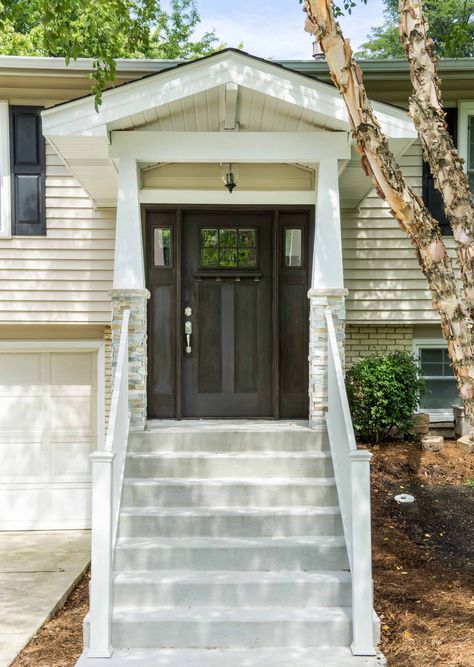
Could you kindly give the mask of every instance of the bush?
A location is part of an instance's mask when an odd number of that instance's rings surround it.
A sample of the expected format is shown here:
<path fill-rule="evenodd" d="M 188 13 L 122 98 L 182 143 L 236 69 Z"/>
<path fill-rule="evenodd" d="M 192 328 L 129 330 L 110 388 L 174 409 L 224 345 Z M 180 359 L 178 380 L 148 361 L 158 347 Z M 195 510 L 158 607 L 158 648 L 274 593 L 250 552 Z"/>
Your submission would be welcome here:
<path fill-rule="evenodd" d="M 401 437 L 411 434 L 413 413 L 415 412 L 426 389 L 425 384 L 415 358 L 407 353 L 399 351 L 380 356 L 372 355 L 354 364 L 346 374 L 347 391 L 355 430 L 363 441 L 376 443 L 387 438 L 395 427 Z"/>

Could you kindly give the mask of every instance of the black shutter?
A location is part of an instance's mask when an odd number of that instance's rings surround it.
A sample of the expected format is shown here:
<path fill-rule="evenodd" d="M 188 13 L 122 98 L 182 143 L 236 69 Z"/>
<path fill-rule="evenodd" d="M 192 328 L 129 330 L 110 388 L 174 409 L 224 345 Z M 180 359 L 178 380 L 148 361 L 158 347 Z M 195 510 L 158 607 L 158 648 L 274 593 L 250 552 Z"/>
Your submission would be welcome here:
<path fill-rule="evenodd" d="M 12 106 L 10 116 L 11 161 L 13 202 L 12 211 L 13 224 L 12 231 L 13 235 L 46 235 L 45 206 L 45 142 L 42 134 L 40 108 L 25 106 Z"/>
<path fill-rule="evenodd" d="M 439 221 L 441 227 L 441 231 L 444 236 L 448 236 L 452 235 L 452 230 L 444 211 L 444 206 L 441 195 L 435 186 L 433 177 L 432 177 L 428 163 L 423 160 L 423 199 L 432 216 Z M 457 146 L 457 132 L 458 112 L 458 108 L 446 108 L 446 119 L 449 131 L 453 139 L 455 146 Z"/>

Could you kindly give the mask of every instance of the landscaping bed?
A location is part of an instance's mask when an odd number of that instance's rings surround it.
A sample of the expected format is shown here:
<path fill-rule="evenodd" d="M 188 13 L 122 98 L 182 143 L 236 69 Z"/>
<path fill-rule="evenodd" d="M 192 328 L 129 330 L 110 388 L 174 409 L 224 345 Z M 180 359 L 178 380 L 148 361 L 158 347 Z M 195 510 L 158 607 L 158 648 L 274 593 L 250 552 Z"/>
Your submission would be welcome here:
<path fill-rule="evenodd" d="M 382 621 L 382 648 L 387 658 L 389 667 L 474 667 L 474 488 L 467 486 L 467 480 L 474 477 L 474 455 L 463 452 L 453 443 L 448 443 L 441 453 L 422 452 L 418 446 L 409 442 L 372 446 L 373 543 L 374 553 L 375 604 Z M 41 629 L 11 667 L 72 667 L 82 652 L 82 620 L 87 611 L 88 579 L 87 575 L 75 590 L 63 609 Z M 398 493 L 411 493 L 417 501 L 411 509 L 400 507 L 393 499 Z"/>
<path fill-rule="evenodd" d="M 382 623 L 382 648 L 387 658 L 389 667 L 474 667 L 474 488 L 467 485 L 467 479 L 474 477 L 474 455 L 463 452 L 453 443 L 447 443 L 441 453 L 422 452 L 418 445 L 410 443 L 391 443 L 372 447 L 372 493 L 375 606 Z M 407 492 L 417 499 L 412 507 L 400 506 L 394 500 L 394 495 Z"/>

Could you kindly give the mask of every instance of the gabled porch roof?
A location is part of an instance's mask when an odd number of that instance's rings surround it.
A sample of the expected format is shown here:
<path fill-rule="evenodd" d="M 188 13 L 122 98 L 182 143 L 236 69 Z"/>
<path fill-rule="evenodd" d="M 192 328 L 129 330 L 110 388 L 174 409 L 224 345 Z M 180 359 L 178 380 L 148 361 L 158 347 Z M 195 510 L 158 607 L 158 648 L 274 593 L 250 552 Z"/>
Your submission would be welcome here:
<path fill-rule="evenodd" d="M 110 147 L 115 132 L 123 134 L 137 129 L 158 132 L 215 133 L 219 132 L 264 133 L 272 132 L 285 133 L 318 132 L 349 133 L 350 129 L 344 102 L 333 86 L 275 64 L 232 49 L 227 49 L 211 56 L 177 66 L 106 91 L 99 112 L 94 111 L 94 99 L 90 96 L 56 106 L 43 112 L 43 132 L 98 206 L 115 206 L 117 194 L 117 165 Z M 403 152 L 416 137 L 415 130 L 405 111 L 382 103 L 373 103 L 383 130 L 388 137 L 396 154 Z M 341 170 L 342 206 L 355 206 L 371 188 L 370 181 L 364 176 L 354 153 Z M 265 161 L 264 155 L 257 161 Z"/>

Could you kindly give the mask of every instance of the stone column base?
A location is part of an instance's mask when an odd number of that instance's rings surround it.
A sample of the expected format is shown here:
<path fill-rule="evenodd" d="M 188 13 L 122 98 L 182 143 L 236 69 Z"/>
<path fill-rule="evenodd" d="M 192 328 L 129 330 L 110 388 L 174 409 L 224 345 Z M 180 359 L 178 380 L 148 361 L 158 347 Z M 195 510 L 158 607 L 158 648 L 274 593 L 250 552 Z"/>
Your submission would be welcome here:
<path fill-rule="evenodd" d="M 124 310 L 130 309 L 129 336 L 129 404 L 131 412 L 131 420 L 130 429 L 135 430 L 145 430 L 147 415 L 147 303 L 150 293 L 145 289 L 113 289 L 110 293 L 112 304 L 112 371 L 114 375 L 119 344 L 123 313 Z"/>
<path fill-rule="evenodd" d="M 311 429 L 320 430 L 326 430 L 326 415 L 328 407 L 327 352 L 328 339 L 325 315 L 328 308 L 332 311 L 342 361 L 344 364 L 344 338 L 345 298 L 349 292 L 345 289 L 319 289 L 311 288 L 307 294 L 310 301 L 309 369 L 309 421 Z"/>

